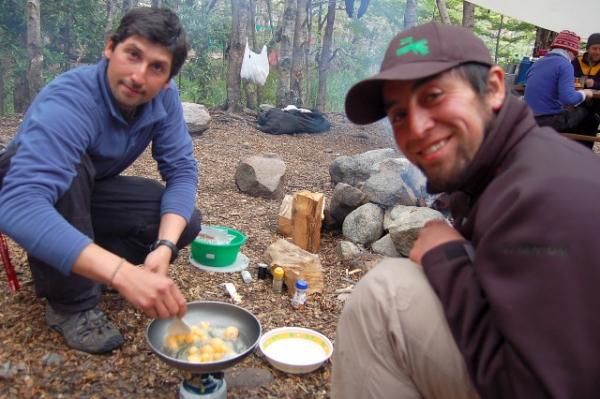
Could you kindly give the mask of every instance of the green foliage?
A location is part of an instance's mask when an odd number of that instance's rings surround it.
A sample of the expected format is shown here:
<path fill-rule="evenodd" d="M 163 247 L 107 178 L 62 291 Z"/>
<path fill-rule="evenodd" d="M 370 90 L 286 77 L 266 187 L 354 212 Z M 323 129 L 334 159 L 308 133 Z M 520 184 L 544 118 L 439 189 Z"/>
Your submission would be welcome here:
<path fill-rule="evenodd" d="M 332 48 L 335 55 L 328 70 L 326 111 L 342 111 L 346 93 L 352 84 L 377 72 L 387 46 L 392 37 L 403 29 L 406 0 L 379 0 L 370 4 L 367 13 L 360 19 L 348 19 L 342 1 L 338 3 Z M 217 1 L 212 9 L 208 10 L 209 0 L 162 0 L 162 5 L 176 10 L 189 37 L 194 53 L 182 69 L 178 81 L 182 99 L 204 104 L 208 107 L 224 103 L 226 99 L 226 54 L 231 31 L 231 0 Z M 40 0 L 44 63 L 44 78 L 46 83 L 63 71 L 76 65 L 97 62 L 102 56 L 107 13 L 105 0 Z M 0 0 L 0 64 L 5 81 L 6 109 L 10 110 L 14 76 L 27 72 L 25 0 Z M 475 33 L 485 41 L 493 55 L 496 50 L 496 38 L 499 30 L 498 64 L 505 65 L 516 54 L 523 56 L 531 53 L 536 29 L 531 25 L 505 17 L 500 28 L 500 15 L 476 6 Z M 424 23 L 433 19 L 439 21 L 440 17 L 434 0 L 420 0 L 418 4 L 418 23 Z M 261 89 L 263 102 L 274 104 L 277 81 L 277 68 L 273 67 L 266 83 Z M 456 25 L 461 25 L 463 0 L 445 0 L 451 22 Z M 326 3 L 319 5 L 313 2 L 313 14 L 312 33 L 321 41 L 323 32 L 319 30 L 318 18 L 324 18 Z M 318 84 L 318 73 L 315 64 L 306 79 L 311 79 L 310 103 L 305 106 L 314 106 Z M 284 0 L 271 1 L 273 25 L 277 26 L 281 22 Z M 273 32 L 268 29 L 256 31 L 257 52 L 273 38 Z M 256 2 L 257 23 L 267 25 L 266 4 Z M 120 15 L 115 15 L 113 26 L 118 26 Z M 277 50 L 277 45 L 270 44 L 269 51 Z M 65 44 L 68 39 L 68 50 Z"/>
<path fill-rule="evenodd" d="M 505 68 L 512 60 L 516 54 L 519 54 L 519 58 L 532 55 L 533 50 L 533 46 L 535 39 L 535 26 L 527 23 L 522 22 L 486 9 L 476 7 L 476 24 L 474 28 L 474 33 L 482 39 L 490 49 L 492 54 L 494 54 L 497 40 L 498 44 L 497 64 Z"/>
<path fill-rule="evenodd" d="M 213 60 L 208 57 L 193 57 L 183 67 L 181 73 L 181 83 L 179 86 L 180 95 L 183 101 L 198 103 L 202 104 L 208 107 L 224 103 L 226 99 L 226 68 L 223 67 L 221 60 Z"/>

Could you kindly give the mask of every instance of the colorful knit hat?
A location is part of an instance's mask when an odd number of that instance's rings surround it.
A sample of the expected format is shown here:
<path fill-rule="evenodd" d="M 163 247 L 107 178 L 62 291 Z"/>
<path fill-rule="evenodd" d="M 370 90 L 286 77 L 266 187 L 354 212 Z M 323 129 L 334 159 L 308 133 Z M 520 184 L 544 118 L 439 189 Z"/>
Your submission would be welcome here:
<path fill-rule="evenodd" d="M 587 50 L 593 45 L 595 45 L 600 44 L 600 33 L 593 33 L 588 39 L 587 43 L 586 44 L 586 50 Z"/>
<path fill-rule="evenodd" d="M 570 51 L 576 55 L 579 53 L 580 43 L 580 37 L 573 32 L 565 30 L 562 30 L 556 37 L 554 41 L 549 48 L 561 48 Z"/>

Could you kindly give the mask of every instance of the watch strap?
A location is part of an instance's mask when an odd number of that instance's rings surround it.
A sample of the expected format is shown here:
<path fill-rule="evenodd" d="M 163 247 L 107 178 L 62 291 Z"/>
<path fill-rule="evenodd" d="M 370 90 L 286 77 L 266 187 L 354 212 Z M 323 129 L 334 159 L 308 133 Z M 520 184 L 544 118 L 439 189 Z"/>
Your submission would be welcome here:
<path fill-rule="evenodd" d="M 170 248 L 172 252 L 172 256 L 170 262 L 171 263 L 173 263 L 177 258 L 179 253 L 178 249 L 174 243 L 168 240 L 164 240 L 162 239 L 154 242 L 150 247 L 150 251 L 154 251 L 158 246 L 163 245 L 164 245 Z"/>

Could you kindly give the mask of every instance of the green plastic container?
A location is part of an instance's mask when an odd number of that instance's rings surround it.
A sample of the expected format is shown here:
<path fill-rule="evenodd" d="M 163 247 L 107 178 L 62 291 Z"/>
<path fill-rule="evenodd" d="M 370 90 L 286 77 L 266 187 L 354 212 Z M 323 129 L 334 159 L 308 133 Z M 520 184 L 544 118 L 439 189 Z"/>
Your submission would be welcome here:
<path fill-rule="evenodd" d="M 246 236 L 240 232 L 233 229 L 220 226 L 208 226 L 213 228 L 225 230 L 230 234 L 235 236 L 229 244 L 216 244 L 208 243 L 195 239 L 191 244 L 191 254 L 193 259 L 197 262 L 203 265 L 217 267 L 223 267 L 232 265 L 235 262 L 241 246 L 246 242 Z"/>

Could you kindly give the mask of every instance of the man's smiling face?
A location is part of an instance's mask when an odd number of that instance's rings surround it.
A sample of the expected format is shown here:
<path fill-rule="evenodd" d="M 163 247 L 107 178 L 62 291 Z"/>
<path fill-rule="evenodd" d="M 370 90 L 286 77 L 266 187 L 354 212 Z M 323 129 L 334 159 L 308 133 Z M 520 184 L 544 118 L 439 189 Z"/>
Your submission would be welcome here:
<path fill-rule="evenodd" d="M 383 84 L 383 97 L 387 115 L 391 123 L 396 141 L 400 149 L 407 158 L 424 172 L 428 179 L 428 188 L 441 192 L 450 190 L 460 183 L 467 169 L 484 140 L 485 134 L 494 121 L 494 112 L 502 105 L 496 100 L 490 103 L 489 94 L 481 96 L 477 94 L 468 82 L 453 69 L 425 79 L 404 81 L 388 81 Z"/>
<path fill-rule="evenodd" d="M 152 42 L 140 35 L 130 37 L 114 46 L 111 39 L 109 40 L 104 51 L 105 57 L 109 60 L 107 74 L 110 88 L 117 102 L 119 108 L 125 113 L 133 111 L 136 107 L 149 101 L 157 95 L 160 90 L 168 88 L 173 55 L 163 46 Z"/>

